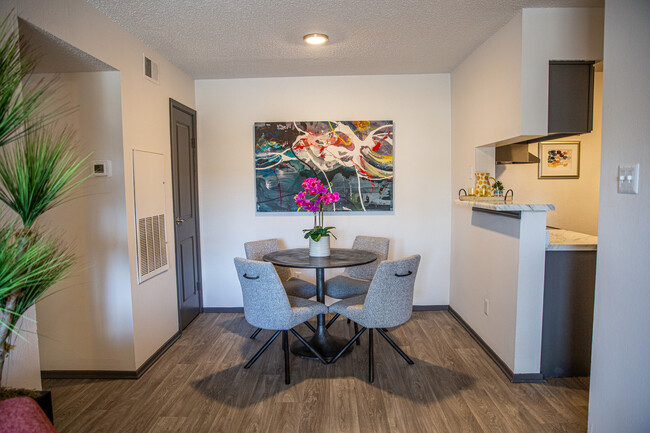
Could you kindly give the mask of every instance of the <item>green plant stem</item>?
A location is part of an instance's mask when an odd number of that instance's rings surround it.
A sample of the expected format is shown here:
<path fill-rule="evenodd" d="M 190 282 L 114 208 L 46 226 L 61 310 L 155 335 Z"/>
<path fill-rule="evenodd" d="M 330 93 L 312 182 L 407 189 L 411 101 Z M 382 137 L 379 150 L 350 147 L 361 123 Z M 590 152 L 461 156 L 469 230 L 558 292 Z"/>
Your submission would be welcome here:
<path fill-rule="evenodd" d="M 5 359 L 8 355 L 10 348 L 8 340 L 12 329 L 7 324 L 14 324 L 14 318 L 12 314 L 16 307 L 18 299 L 18 293 L 13 293 L 7 298 L 2 315 L 2 324 L 0 324 L 0 388 L 2 385 L 2 375 Z"/>
<path fill-rule="evenodd" d="M 323 211 L 323 205 L 321 202 L 319 205 L 319 226 L 322 227 L 324 226 Z"/>

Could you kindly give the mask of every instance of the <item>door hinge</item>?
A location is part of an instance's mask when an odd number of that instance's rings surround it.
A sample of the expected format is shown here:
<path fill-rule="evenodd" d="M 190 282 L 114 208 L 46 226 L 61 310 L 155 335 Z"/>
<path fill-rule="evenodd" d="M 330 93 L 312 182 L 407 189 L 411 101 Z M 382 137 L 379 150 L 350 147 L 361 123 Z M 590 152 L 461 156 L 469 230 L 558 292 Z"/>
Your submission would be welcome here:
<path fill-rule="evenodd" d="M 196 148 L 196 138 L 193 137 L 191 140 L 191 144 L 192 148 Z"/>
<path fill-rule="evenodd" d="M 201 282 L 196 282 L 196 291 L 197 293 L 201 293 Z"/>

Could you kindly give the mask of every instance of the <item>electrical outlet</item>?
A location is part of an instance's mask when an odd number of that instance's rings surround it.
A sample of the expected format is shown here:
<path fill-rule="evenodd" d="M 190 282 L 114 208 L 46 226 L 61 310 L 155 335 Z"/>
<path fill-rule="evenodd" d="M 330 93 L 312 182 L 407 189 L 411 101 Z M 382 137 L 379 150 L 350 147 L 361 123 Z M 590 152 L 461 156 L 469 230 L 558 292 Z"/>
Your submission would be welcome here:
<path fill-rule="evenodd" d="M 639 164 L 627 164 L 623 165 L 619 165 L 618 178 L 618 193 L 623 194 L 638 194 L 639 176 Z"/>
<path fill-rule="evenodd" d="M 486 297 L 486 299 L 484 299 L 484 313 L 487 317 L 489 314 L 489 301 Z"/>

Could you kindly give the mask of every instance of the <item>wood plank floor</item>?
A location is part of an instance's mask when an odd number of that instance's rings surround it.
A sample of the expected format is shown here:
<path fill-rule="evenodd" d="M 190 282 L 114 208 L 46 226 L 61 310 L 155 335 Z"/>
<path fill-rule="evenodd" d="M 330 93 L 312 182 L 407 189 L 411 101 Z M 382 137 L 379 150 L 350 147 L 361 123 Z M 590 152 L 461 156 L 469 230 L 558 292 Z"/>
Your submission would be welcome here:
<path fill-rule="evenodd" d="M 170 432 L 349 433 L 538 432 L 585 432 L 587 428 L 588 378 L 552 379 L 545 384 L 511 384 L 493 362 L 447 311 L 416 312 L 407 324 L 391 330 L 390 334 L 416 363 L 410 367 L 377 333 L 375 337 L 375 383 L 367 383 L 367 332 L 362 338 L 362 343 L 335 364 L 326 366 L 314 361 L 291 357 L 291 386 L 284 385 L 282 350 L 279 337 L 250 370 L 242 367 L 271 334 L 264 330 L 255 341 L 247 338 L 254 329 L 244 321 L 243 314 L 203 314 L 188 327 L 182 336 L 142 378 L 135 380 L 44 380 L 43 387 L 53 391 L 55 426 L 59 432 L 130 432 L 139 433 Z M 337 335 L 352 335 L 352 326 L 339 319 L 330 329 Z M 310 333 L 303 325 L 297 330 L 305 336 Z"/>

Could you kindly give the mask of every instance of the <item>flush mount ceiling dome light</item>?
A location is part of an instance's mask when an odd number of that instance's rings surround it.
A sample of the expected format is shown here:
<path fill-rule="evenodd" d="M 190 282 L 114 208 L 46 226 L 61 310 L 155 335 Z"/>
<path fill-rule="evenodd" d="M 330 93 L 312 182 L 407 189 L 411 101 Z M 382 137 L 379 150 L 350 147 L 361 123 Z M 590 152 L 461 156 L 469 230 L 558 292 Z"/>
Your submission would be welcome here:
<path fill-rule="evenodd" d="M 313 45 L 320 45 L 326 43 L 329 39 L 327 35 L 318 33 L 313 33 L 304 36 L 303 39 L 306 43 Z"/>

